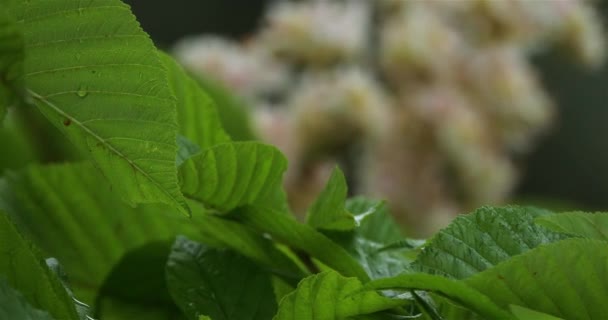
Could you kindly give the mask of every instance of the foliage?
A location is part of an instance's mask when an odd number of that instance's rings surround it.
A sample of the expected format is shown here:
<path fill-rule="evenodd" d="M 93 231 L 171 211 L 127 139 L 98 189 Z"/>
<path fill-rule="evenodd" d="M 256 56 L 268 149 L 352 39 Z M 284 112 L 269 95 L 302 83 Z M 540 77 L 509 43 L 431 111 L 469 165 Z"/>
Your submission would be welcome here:
<path fill-rule="evenodd" d="M 50 0 L 2 1 L 0 21 L 0 55 L 0 75 L 19 73 L 10 83 L 1 82 L 0 110 L 37 110 L 89 157 L 81 161 L 58 164 L 31 163 L 21 169 L 3 168 L 0 183 L 0 318 L 5 319 L 298 319 L 387 319 L 417 317 L 424 319 L 601 319 L 608 309 L 603 302 L 608 298 L 608 248 L 606 214 L 577 212 L 560 214 L 529 207 L 484 207 L 461 217 L 427 241 L 404 238 L 382 202 L 359 197 L 348 199 L 345 178 L 337 168 L 310 209 L 307 223 L 298 222 L 289 211 L 281 184 L 287 161 L 276 148 L 253 141 L 236 142 L 224 131 L 215 102 L 168 56 L 157 51 L 135 21 L 127 7 L 117 0 Z M 6 33 L 24 42 L 3 40 Z"/>

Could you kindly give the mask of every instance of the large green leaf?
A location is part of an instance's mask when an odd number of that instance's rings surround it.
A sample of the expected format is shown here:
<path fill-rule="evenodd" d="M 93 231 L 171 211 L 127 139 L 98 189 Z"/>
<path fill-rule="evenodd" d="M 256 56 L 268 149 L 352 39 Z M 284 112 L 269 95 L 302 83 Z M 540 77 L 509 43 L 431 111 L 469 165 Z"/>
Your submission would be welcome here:
<path fill-rule="evenodd" d="M 483 293 L 497 304 L 503 308 L 508 309 L 510 305 L 517 305 L 565 319 L 604 319 L 608 311 L 608 307 L 605 302 L 608 298 L 608 242 L 595 240 L 581 239 L 569 239 L 544 245 L 508 260 L 492 268 L 473 276 L 465 281 L 469 286 Z"/>
<path fill-rule="evenodd" d="M 176 240 L 168 260 L 166 270 L 167 283 L 174 300 L 189 319 L 197 320 L 199 315 L 205 315 L 215 320 L 263 320 L 270 319 L 275 312 L 277 307 L 273 290 L 270 273 L 247 259 L 229 250 L 213 249 L 199 243 L 181 237 Z"/>
<path fill-rule="evenodd" d="M 331 268 L 348 277 L 356 277 L 365 282 L 369 281 L 369 277 L 365 271 L 354 258 L 350 256 L 346 250 L 330 239 L 326 236 L 307 225 L 298 222 L 292 217 L 270 209 L 255 207 L 248 207 L 235 211 L 235 216 L 245 224 L 252 227 L 260 232 L 270 235 L 274 240 L 287 245 L 293 248 L 304 251 L 312 257 L 317 259 Z"/>
<path fill-rule="evenodd" d="M 539 312 L 523 307 L 515 305 L 510 306 L 511 311 L 516 317 L 519 320 L 564 320 L 544 313 Z"/>
<path fill-rule="evenodd" d="M 418 273 L 416 274 L 404 274 L 394 277 L 375 280 L 365 285 L 365 289 L 384 290 L 390 289 L 395 290 L 423 290 L 439 294 L 446 297 L 459 304 L 468 308 L 489 319 L 512 319 L 508 312 L 502 309 L 496 304 L 491 301 L 490 298 L 483 293 L 468 286 L 462 281 L 450 279 L 441 276 Z"/>
<path fill-rule="evenodd" d="M 396 307 L 407 303 L 401 300 L 386 298 L 371 290 L 362 290 L 363 286 L 357 278 L 346 278 L 333 271 L 329 271 L 311 276 L 301 281 L 296 290 L 285 297 L 280 303 L 278 312 L 273 320 L 309 320 L 334 319 L 338 320 L 364 314 L 368 314 Z"/>
<path fill-rule="evenodd" d="M 356 225 L 355 217 L 345 209 L 345 204 L 347 193 L 347 186 L 345 177 L 341 170 L 336 167 L 332 173 L 326 185 L 308 211 L 307 219 L 307 223 L 316 229 L 333 230 L 352 230 Z"/>
<path fill-rule="evenodd" d="M 48 166 L 31 166 L 22 171 L 9 173 L 0 184 L 0 207 L 5 209 L 47 255 L 55 257 L 61 262 L 69 276 L 76 295 L 88 304 L 92 304 L 101 286 L 113 268 L 127 252 L 153 242 L 166 242 L 169 246 L 178 232 L 200 237 L 196 223 L 184 216 L 175 214 L 171 208 L 154 205 L 142 205 L 137 208 L 132 208 L 121 201 L 117 190 L 113 189 L 92 166 L 85 164 L 65 164 Z"/>
<path fill-rule="evenodd" d="M 22 293 L 26 300 L 35 308 L 48 311 L 55 319 L 75 320 L 79 319 L 73 304 L 72 300 L 57 277 L 50 271 L 39 253 L 18 231 L 5 213 L 0 211 L 0 279 L 5 278 L 10 286 Z M 2 319 L 17 319 L 8 317 Z"/>
<path fill-rule="evenodd" d="M 198 200 L 207 207 L 223 213 L 242 206 L 254 204 L 273 207 L 282 206 L 283 199 L 277 203 L 272 196 L 281 189 L 282 176 L 287 166 L 287 159 L 274 147 L 255 142 L 238 142 L 221 144 L 204 150 L 199 154 L 186 161 L 180 169 L 180 174 L 183 192 L 190 198 Z"/>
<path fill-rule="evenodd" d="M 419 255 L 415 265 L 423 271 L 436 274 L 446 275 L 458 279 L 465 278 L 489 268 L 513 256 L 518 255 L 545 243 L 550 243 L 565 238 L 562 234 L 556 233 L 534 223 L 536 217 L 546 214 L 548 212 L 533 208 L 510 206 L 508 207 L 483 207 L 470 214 L 461 216 L 456 219 L 446 228 L 437 233 Z"/>
<path fill-rule="evenodd" d="M 39 310 L 31 306 L 19 292 L 9 286 L 7 282 L 4 279 L 0 278 L 0 319 L 38 320 L 50 320 L 54 319 L 45 311 Z"/>
<path fill-rule="evenodd" d="M 137 208 L 130 207 L 120 201 L 116 190 L 112 190 L 107 183 L 90 165 L 81 164 L 33 166 L 23 171 L 10 173 L 0 184 L 0 207 L 5 209 L 20 222 L 44 251 L 60 260 L 70 276 L 76 295 L 89 304 L 93 302 L 105 280 L 127 253 L 153 243 L 166 243 L 168 249 L 176 235 L 182 234 L 215 246 L 229 247 L 269 268 L 283 271 L 281 275 L 293 280 L 302 276 L 300 269 L 268 240 L 247 227 L 233 221 L 225 220 L 207 213 L 197 203 L 191 203 L 194 218 L 188 219 L 184 216 L 173 214 L 173 209 L 155 205 L 144 205 Z"/>
<path fill-rule="evenodd" d="M 185 213 L 188 209 L 179 188 L 175 164 L 177 148 L 176 140 L 177 128 L 175 100 L 168 85 L 167 74 L 150 39 L 141 29 L 127 6 L 118 0 L 71 1 L 67 0 L 33 0 L 29 1 L 8 1 L 7 12 L 16 19 L 24 37 L 25 47 L 25 85 L 39 110 L 77 146 L 88 151 L 98 166 L 124 199 L 132 204 L 158 202 L 174 205 Z"/>
<path fill-rule="evenodd" d="M 22 77 L 23 73 L 24 45 L 22 36 L 14 21 L 8 16 L 4 8 L 0 8 L 0 124 L 2 123 L 8 107 L 15 104 L 23 96 L 24 92 Z"/>
<path fill-rule="evenodd" d="M 551 215 L 547 215 L 539 217 L 535 220 L 537 223 L 551 230 L 574 236 L 602 240 L 608 240 L 608 213 L 596 213 L 574 212 L 568 212 Z"/>
<path fill-rule="evenodd" d="M 177 109 L 179 128 L 179 132 L 191 141 L 198 145 L 201 149 L 205 149 L 221 143 L 230 142 L 230 137 L 225 133 L 217 111 L 217 107 L 213 101 L 203 90 L 197 82 L 193 79 L 167 54 L 161 53 L 161 59 L 168 71 L 169 84 L 177 99 Z"/>

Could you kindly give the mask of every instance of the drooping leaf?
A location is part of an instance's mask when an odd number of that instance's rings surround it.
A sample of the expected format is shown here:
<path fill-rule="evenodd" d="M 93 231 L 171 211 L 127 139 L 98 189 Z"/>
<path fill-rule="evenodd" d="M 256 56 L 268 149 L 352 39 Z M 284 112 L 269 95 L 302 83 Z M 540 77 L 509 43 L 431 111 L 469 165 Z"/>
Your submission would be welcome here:
<path fill-rule="evenodd" d="M 509 313 L 502 309 L 483 293 L 468 286 L 462 281 L 446 278 L 441 276 L 419 273 L 415 274 L 404 274 L 394 277 L 374 280 L 365 285 L 365 289 L 384 290 L 422 290 L 439 294 L 472 310 L 489 319 L 512 319 Z"/>
<path fill-rule="evenodd" d="M 141 29 L 127 6 L 118 0 L 105 0 L 79 1 L 59 0 L 47 1 L 36 0 L 32 1 L 8 1 L 6 11 L 18 21 L 17 27 L 23 32 L 25 46 L 24 73 L 25 86 L 39 110 L 77 146 L 88 151 L 98 167 L 111 182 L 125 200 L 132 204 L 158 202 L 172 205 L 184 212 L 189 211 L 179 188 L 175 164 L 177 148 L 176 141 L 177 129 L 175 101 L 168 85 L 166 72 L 150 39 Z"/>
<path fill-rule="evenodd" d="M 22 295 L 17 291 L 9 286 L 7 282 L 2 278 L 0 276 L 0 319 L 38 320 L 54 320 L 46 311 L 36 309 L 30 305 Z"/>
<path fill-rule="evenodd" d="M 74 303 L 74 306 L 80 320 L 89 320 L 90 308 L 88 305 L 81 302 L 77 299 L 71 289 L 69 282 L 68 277 L 63 268 L 57 259 L 52 257 L 45 259 L 45 262 L 50 271 L 57 277 L 70 297 Z"/>
<path fill-rule="evenodd" d="M 438 232 L 418 256 L 415 266 L 425 272 L 444 275 L 458 279 L 465 278 L 489 268 L 516 255 L 523 253 L 540 245 L 564 239 L 564 235 L 549 230 L 534 223 L 535 218 L 547 213 L 539 209 L 524 207 L 508 206 L 510 207 L 483 207 L 470 214 L 461 216 L 456 219 L 446 228 Z"/>
<path fill-rule="evenodd" d="M 483 293 L 498 305 L 506 309 L 511 305 L 517 305 L 565 319 L 603 319 L 608 312 L 608 307 L 605 302 L 608 297 L 608 242 L 588 239 L 568 239 L 540 246 L 523 254 L 512 258 L 494 267 L 465 280 L 468 285 Z"/>
<path fill-rule="evenodd" d="M 272 199 L 277 190 L 281 190 L 282 175 L 286 169 L 287 162 L 284 156 L 274 147 L 255 142 L 239 142 L 222 144 L 204 150 L 199 154 L 186 161 L 180 169 L 181 183 L 184 194 L 203 203 L 206 207 L 218 210 L 221 214 L 245 205 L 257 204 L 274 208 L 284 204 L 276 202 Z"/>
<path fill-rule="evenodd" d="M 347 193 L 347 186 L 345 176 L 337 166 L 333 171 L 326 185 L 308 211 L 307 219 L 307 223 L 311 226 L 317 229 L 330 230 L 352 230 L 357 225 L 354 216 L 345 209 L 345 204 Z"/>
<path fill-rule="evenodd" d="M 15 227 L 4 212 L 0 211 L 0 277 L 8 281 L 7 285 L 19 291 L 28 302 L 35 308 L 47 311 L 56 319 L 77 320 L 79 319 L 71 299 L 59 280 L 47 267 L 39 252 L 23 236 Z M 17 319 L 8 317 L 2 319 Z"/>
<path fill-rule="evenodd" d="M 238 223 L 220 218 L 204 212 L 200 205 L 192 203 L 193 219 L 174 214 L 173 209 L 164 206 L 148 205 L 132 208 L 121 202 L 116 190 L 112 190 L 107 183 L 89 164 L 69 164 L 48 166 L 32 166 L 23 171 L 10 173 L 0 184 L 0 208 L 4 208 L 31 234 L 32 238 L 47 254 L 58 258 L 70 276 L 71 283 L 76 295 L 87 304 L 92 305 L 106 279 L 127 253 L 153 243 L 166 243 L 168 249 L 176 235 L 183 234 L 211 245 L 231 248 L 267 267 L 283 271 L 285 277 L 299 278 L 302 273 L 298 267 L 274 247 L 269 239 Z"/>
<path fill-rule="evenodd" d="M 328 271 L 311 276 L 301 281 L 296 290 L 285 297 L 280 303 L 278 312 L 273 320 L 295 320 L 334 319 L 338 320 L 364 314 L 368 314 L 404 305 L 405 301 L 384 297 L 372 290 L 360 290 L 364 287 L 357 278 L 346 278 L 333 271 Z"/>
<path fill-rule="evenodd" d="M 511 311 L 515 316 L 518 320 L 564 320 L 544 313 L 539 312 L 523 307 L 515 305 L 511 305 L 510 308 Z"/>
<path fill-rule="evenodd" d="M 305 224 L 299 223 L 292 217 L 270 209 L 254 207 L 247 207 L 235 212 L 235 216 L 242 222 L 260 232 L 269 234 L 275 241 L 303 251 L 307 253 L 341 274 L 348 277 L 356 277 L 364 282 L 368 282 L 369 278 L 365 271 L 347 251 L 324 235 Z"/>
<path fill-rule="evenodd" d="M 276 303 L 269 273 L 249 260 L 231 251 L 225 250 L 213 249 L 180 236 L 176 241 L 170 254 L 166 269 L 167 282 L 172 296 L 183 312 L 187 315 L 188 319 L 197 320 L 198 316 L 205 315 L 215 320 L 261 320 L 270 319 L 276 310 Z"/>
<path fill-rule="evenodd" d="M 551 215 L 547 215 L 539 217 L 535 220 L 537 224 L 539 224 L 551 230 L 574 236 L 602 240 L 608 240 L 608 213 L 596 213 L 574 212 L 567 212 Z"/>
<path fill-rule="evenodd" d="M 24 47 L 23 38 L 14 20 L 10 18 L 4 8 L 0 8 L 0 124 L 2 123 L 8 107 L 17 103 L 24 96 L 24 91 L 22 78 L 23 72 Z"/>
<path fill-rule="evenodd" d="M 127 252 L 152 242 L 172 242 L 176 234 L 180 233 L 200 237 L 200 232 L 194 222 L 183 215 L 178 215 L 169 207 L 153 205 L 142 205 L 137 208 L 133 208 L 120 201 L 120 196 L 92 166 L 87 164 L 66 164 L 47 166 L 31 166 L 22 171 L 8 173 L 4 180 L 0 182 L 0 207 L 6 210 L 42 250 L 48 256 L 56 257 L 62 264 L 70 278 L 75 295 L 91 306 L 99 290 L 112 269 Z"/>
<path fill-rule="evenodd" d="M 217 111 L 217 107 L 213 101 L 203 90 L 199 84 L 184 71 L 182 67 L 177 64 L 174 59 L 166 54 L 160 53 L 161 60 L 168 71 L 169 84 L 177 99 L 177 109 L 179 129 L 180 134 L 184 136 L 202 149 L 205 149 L 216 145 L 222 143 L 230 142 L 230 137 L 225 133 Z"/>

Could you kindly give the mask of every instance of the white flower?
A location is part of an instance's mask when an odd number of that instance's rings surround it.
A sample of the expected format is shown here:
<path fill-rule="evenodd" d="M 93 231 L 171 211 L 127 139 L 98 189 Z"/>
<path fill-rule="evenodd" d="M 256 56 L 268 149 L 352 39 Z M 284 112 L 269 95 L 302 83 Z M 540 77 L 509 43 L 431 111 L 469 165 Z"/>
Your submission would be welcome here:
<path fill-rule="evenodd" d="M 351 59 L 361 56 L 366 46 L 367 34 L 370 17 L 369 5 L 364 1 L 351 1 L 337 2 L 318 0 L 310 2 L 277 2 L 271 9 L 266 19 L 267 25 L 262 32 L 260 39 L 278 54 L 294 60 L 315 64 L 331 63 L 343 59 Z"/>
<path fill-rule="evenodd" d="M 266 52 L 258 47 L 246 47 L 222 38 L 211 36 L 202 36 L 183 39 L 174 47 L 174 54 L 179 62 L 192 72 L 199 75 L 217 80 L 240 95 L 247 97 L 253 97 L 282 90 L 287 84 L 288 73 L 285 67 L 277 62 Z"/>

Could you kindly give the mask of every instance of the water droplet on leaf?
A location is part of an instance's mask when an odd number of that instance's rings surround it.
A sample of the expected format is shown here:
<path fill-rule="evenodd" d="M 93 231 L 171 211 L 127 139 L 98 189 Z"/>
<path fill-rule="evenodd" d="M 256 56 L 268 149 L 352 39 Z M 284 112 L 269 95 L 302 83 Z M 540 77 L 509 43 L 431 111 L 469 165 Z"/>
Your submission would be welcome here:
<path fill-rule="evenodd" d="M 80 86 L 80 87 L 77 92 L 76 92 L 79 97 L 83 98 L 87 96 L 88 94 L 88 92 L 85 86 Z"/>

